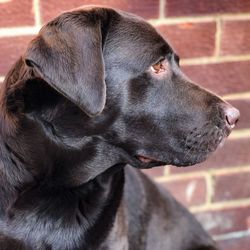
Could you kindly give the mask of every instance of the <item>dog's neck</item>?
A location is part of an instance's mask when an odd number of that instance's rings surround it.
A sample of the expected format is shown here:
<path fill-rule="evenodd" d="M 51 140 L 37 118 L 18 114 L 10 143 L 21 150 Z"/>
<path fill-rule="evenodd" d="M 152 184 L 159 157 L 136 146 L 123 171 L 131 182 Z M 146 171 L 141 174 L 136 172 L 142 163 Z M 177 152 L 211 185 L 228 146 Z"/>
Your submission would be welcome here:
<path fill-rule="evenodd" d="M 107 159 L 106 155 L 112 150 L 111 146 L 102 141 L 98 141 L 98 145 L 102 144 L 102 152 L 91 157 L 91 161 L 87 162 L 90 152 L 90 145 L 82 139 L 80 147 L 69 152 L 65 145 L 58 146 L 59 141 L 53 141 L 52 135 L 47 135 L 39 118 L 33 119 L 26 114 L 19 112 L 12 117 L 9 108 L 19 104 L 16 93 L 12 97 L 11 86 L 18 81 L 21 85 L 23 79 L 30 76 L 23 64 L 22 60 L 19 60 L 16 68 L 11 71 L 7 77 L 0 94 L 9 98 L 9 103 L 2 103 L 2 117 L 0 117 L 2 123 L 0 137 L 0 233 L 9 237 L 16 238 L 35 249 L 42 249 L 50 246 L 54 249 L 78 249 L 78 247 L 85 249 L 93 245 L 93 248 L 106 237 L 114 221 L 122 197 L 124 181 L 123 165 L 117 166 L 117 162 L 123 162 L 119 153 Z M 91 145 L 95 153 L 97 141 L 93 141 Z M 73 161 L 74 156 L 77 160 Z M 89 149 L 84 151 L 85 147 Z"/>
<path fill-rule="evenodd" d="M 95 248 L 101 242 L 105 239 L 113 224 L 118 207 L 122 198 L 124 178 L 123 166 L 115 166 L 95 178 L 87 183 L 75 188 L 71 188 L 51 186 L 33 179 L 25 169 L 22 162 L 15 157 L 11 161 L 11 155 L 16 154 L 7 143 L 1 145 L 3 154 L 8 155 L 0 158 L 4 160 L 1 165 L 2 170 L 0 176 L 0 193 L 1 197 L 0 210 L 0 227 L 1 233 L 19 240 L 23 242 L 32 248 L 49 246 L 53 249 L 77 249 L 86 246 Z M 70 236 L 70 240 L 66 239 Z"/>

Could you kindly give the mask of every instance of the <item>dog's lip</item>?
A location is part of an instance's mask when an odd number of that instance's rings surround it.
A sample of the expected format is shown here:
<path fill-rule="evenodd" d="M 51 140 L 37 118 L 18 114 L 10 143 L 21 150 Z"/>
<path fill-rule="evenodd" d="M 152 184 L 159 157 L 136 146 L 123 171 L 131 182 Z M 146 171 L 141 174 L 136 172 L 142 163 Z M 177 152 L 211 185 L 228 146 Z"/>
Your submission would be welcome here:
<path fill-rule="evenodd" d="M 135 156 L 136 158 L 141 164 L 146 165 L 149 167 L 157 166 L 161 166 L 166 164 L 162 161 L 158 159 L 157 159 L 154 157 L 146 155 L 139 154 Z"/>
<path fill-rule="evenodd" d="M 156 162 L 157 160 L 151 157 L 146 156 L 142 155 L 138 155 L 137 157 L 141 162 L 145 163 Z"/>

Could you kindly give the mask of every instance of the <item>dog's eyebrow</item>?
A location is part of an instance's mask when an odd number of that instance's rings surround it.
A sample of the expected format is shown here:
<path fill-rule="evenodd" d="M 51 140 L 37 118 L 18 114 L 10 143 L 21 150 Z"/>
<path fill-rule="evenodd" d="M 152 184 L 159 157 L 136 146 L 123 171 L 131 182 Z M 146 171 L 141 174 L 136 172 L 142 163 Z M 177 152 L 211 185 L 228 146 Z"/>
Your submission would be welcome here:
<path fill-rule="evenodd" d="M 173 53 L 174 53 L 174 52 L 170 46 L 166 43 L 164 43 L 159 49 L 160 55 L 169 55 Z"/>
<path fill-rule="evenodd" d="M 171 58 L 173 53 L 174 53 L 172 49 L 168 44 L 164 43 L 164 44 L 160 46 L 156 49 L 155 49 L 153 53 L 154 57 L 153 55 L 153 61 L 152 59 L 153 63 L 154 63 L 158 62 L 160 59 L 165 58 L 169 58 L 169 59 Z"/>

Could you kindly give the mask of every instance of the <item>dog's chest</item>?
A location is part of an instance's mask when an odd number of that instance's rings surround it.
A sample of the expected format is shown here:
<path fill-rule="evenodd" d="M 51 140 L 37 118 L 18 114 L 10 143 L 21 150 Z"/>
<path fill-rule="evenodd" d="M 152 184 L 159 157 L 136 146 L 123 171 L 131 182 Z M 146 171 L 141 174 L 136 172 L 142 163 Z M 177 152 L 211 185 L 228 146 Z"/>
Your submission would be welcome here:
<path fill-rule="evenodd" d="M 101 245 L 99 249 L 102 250 L 127 250 L 129 249 L 128 238 L 128 233 L 127 216 L 126 209 L 122 202 L 117 212 L 116 218 L 113 226 L 107 238 Z"/>

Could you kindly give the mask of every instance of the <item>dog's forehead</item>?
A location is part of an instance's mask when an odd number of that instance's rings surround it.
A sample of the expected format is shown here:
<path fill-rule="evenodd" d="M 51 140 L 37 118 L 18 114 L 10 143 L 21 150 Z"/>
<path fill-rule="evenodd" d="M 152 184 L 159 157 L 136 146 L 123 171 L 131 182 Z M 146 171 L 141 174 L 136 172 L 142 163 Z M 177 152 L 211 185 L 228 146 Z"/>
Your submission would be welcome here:
<path fill-rule="evenodd" d="M 140 43 L 140 46 L 144 44 L 148 46 L 153 46 L 157 45 L 161 46 L 164 45 L 170 47 L 167 43 L 162 37 L 156 30 L 156 29 L 142 18 L 133 14 L 121 11 L 118 12 L 121 16 L 120 22 L 118 23 L 117 27 L 115 27 L 117 30 L 116 35 L 117 33 L 119 34 L 118 39 L 119 37 L 121 41 L 128 41 L 134 43 Z"/>
<path fill-rule="evenodd" d="M 87 13 L 93 16 L 98 16 L 98 18 L 102 23 L 102 28 L 104 31 L 107 27 L 105 27 L 108 22 L 108 32 L 106 29 L 105 34 L 107 31 L 108 36 L 105 42 L 111 52 L 114 48 L 116 50 L 129 48 L 133 53 L 140 52 L 147 50 L 155 50 L 160 49 L 164 51 L 163 53 L 167 53 L 173 50 L 170 46 L 156 30 L 154 27 L 141 17 L 134 14 L 117 9 L 107 8 L 109 7 L 103 6 L 89 5 L 81 8 L 81 12 L 76 12 L 81 15 L 82 13 L 86 14 Z M 90 18 L 92 21 L 97 19 L 93 18 Z"/>
<path fill-rule="evenodd" d="M 162 56 L 168 53 L 173 51 L 170 46 L 156 30 L 153 26 L 148 23 L 142 18 L 127 12 L 118 11 L 119 16 L 120 14 L 119 22 L 116 21 L 110 25 L 109 32 L 106 42 L 108 53 L 120 59 L 126 57 L 130 59 L 139 58 L 144 58 L 144 62 L 148 57 L 151 62 L 158 60 Z"/>

